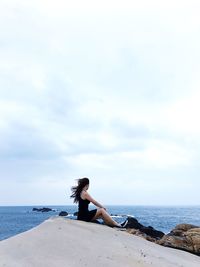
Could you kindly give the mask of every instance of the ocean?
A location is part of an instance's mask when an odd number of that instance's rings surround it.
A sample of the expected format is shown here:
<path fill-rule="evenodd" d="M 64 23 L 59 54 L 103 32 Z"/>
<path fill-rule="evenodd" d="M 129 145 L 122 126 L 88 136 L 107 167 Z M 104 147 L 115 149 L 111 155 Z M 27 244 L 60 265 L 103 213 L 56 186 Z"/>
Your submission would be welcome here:
<path fill-rule="evenodd" d="M 125 220 L 127 216 L 132 216 L 136 218 L 141 223 L 146 226 L 152 226 L 156 229 L 167 233 L 178 224 L 183 223 L 187 223 L 196 225 L 200 227 L 200 206 L 191 206 L 187 207 L 181 206 L 177 207 L 149 206 L 106 206 L 108 211 L 116 221 L 121 223 Z M 38 208 L 42 208 L 43 206 L 18 206 L 14 207 L 4 206 L 0 206 L 0 240 L 3 240 L 28 230 L 38 225 L 48 218 L 52 216 L 57 216 L 60 211 L 66 211 L 70 214 L 65 219 L 77 219 L 73 214 L 77 211 L 77 206 L 73 205 L 67 206 L 45 206 L 54 210 L 46 213 L 31 211 L 34 207 Z M 90 209 L 96 208 L 91 205 Z"/>

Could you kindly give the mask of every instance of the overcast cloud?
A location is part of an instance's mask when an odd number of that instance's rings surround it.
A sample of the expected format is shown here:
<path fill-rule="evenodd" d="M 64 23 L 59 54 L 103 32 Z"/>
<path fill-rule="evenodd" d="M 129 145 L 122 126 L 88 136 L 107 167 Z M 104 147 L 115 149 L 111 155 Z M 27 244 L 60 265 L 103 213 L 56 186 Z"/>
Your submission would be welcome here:
<path fill-rule="evenodd" d="M 105 204 L 156 205 L 199 205 L 200 171 L 200 125 L 199 121 L 200 103 L 200 2 L 193 0 L 188 1 L 170 0 L 166 3 L 157 0 L 127 1 L 97 1 L 3 0 L 0 5 L 0 205 L 73 204 L 69 198 L 70 189 L 76 178 L 87 176 L 91 179 L 90 193 L 100 202 Z"/>

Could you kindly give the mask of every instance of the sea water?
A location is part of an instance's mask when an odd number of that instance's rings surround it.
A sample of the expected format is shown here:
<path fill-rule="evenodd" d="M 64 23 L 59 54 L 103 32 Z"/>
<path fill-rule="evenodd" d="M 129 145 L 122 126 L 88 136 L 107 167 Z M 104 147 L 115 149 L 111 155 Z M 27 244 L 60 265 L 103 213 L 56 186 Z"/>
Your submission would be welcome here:
<path fill-rule="evenodd" d="M 124 221 L 128 216 L 132 216 L 136 218 L 139 222 L 146 226 L 151 226 L 158 230 L 168 233 L 172 229 L 178 224 L 183 223 L 187 223 L 196 225 L 200 227 L 200 206 L 191 206 L 187 207 L 181 206 L 174 207 L 152 206 L 107 206 L 107 211 L 112 215 L 113 219 L 120 223 Z M 74 205 L 70 206 L 45 206 L 53 209 L 53 211 L 47 212 L 39 212 L 33 211 L 33 207 L 41 208 L 41 206 L 25 206 L 7 207 L 0 206 L 0 240 L 8 238 L 28 230 L 38 225 L 48 218 L 52 216 L 57 216 L 60 211 L 66 211 L 70 214 L 64 218 L 69 219 L 76 219 L 76 216 L 72 215 L 77 211 L 77 206 Z M 91 205 L 89 209 L 94 209 L 95 207 Z"/>

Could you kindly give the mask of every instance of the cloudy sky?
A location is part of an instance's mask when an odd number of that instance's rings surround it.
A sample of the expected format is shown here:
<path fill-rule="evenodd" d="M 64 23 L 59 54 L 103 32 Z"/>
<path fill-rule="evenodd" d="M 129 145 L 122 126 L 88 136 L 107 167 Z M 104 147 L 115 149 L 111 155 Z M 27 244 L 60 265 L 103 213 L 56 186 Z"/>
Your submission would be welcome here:
<path fill-rule="evenodd" d="M 30 205 L 71 204 L 70 188 L 78 177 L 89 177 L 91 181 L 90 194 L 103 204 L 156 205 L 200 205 L 199 189 L 200 185 L 200 103 L 200 2 L 193 0 L 173 0 L 166 1 L 154 0 L 128 1 L 104 0 L 98 1 L 90 0 L 53 0 L 1 0 L 0 7 L 0 205 Z"/>

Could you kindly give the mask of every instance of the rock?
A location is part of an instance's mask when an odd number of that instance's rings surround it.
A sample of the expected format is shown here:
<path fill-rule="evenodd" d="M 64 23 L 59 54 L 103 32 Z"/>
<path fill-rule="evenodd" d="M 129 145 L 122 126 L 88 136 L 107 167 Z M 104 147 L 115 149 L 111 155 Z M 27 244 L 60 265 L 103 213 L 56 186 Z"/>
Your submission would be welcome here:
<path fill-rule="evenodd" d="M 65 211 L 61 211 L 59 214 L 59 216 L 67 216 L 68 214 L 69 213 Z"/>
<path fill-rule="evenodd" d="M 190 224 L 180 224 L 176 226 L 174 230 L 188 231 L 189 230 L 193 228 L 198 228 L 198 226 Z"/>
<path fill-rule="evenodd" d="M 32 211 L 38 211 L 38 208 L 33 208 Z"/>
<path fill-rule="evenodd" d="M 129 228 L 140 229 L 144 226 L 138 222 L 138 220 L 132 217 L 129 217 L 127 218 L 128 222 L 126 226 L 126 228 Z"/>
<path fill-rule="evenodd" d="M 127 229 L 127 232 L 134 235 L 141 237 L 147 240 L 152 242 L 156 242 L 157 240 L 157 239 L 147 235 L 147 234 L 144 233 L 137 229 Z"/>
<path fill-rule="evenodd" d="M 157 230 L 150 226 L 146 227 L 143 227 L 139 230 L 142 232 L 153 238 L 160 239 L 165 235 L 163 232 Z"/>
<path fill-rule="evenodd" d="M 78 216 L 78 212 L 74 212 L 73 216 L 74 214 L 74 216 Z"/>
<path fill-rule="evenodd" d="M 154 227 L 148 226 L 149 227 L 144 226 L 138 222 L 138 220 L 132 217 L 128 217 L 128 222 L 126 226 L 127 230 L 128 228 L 127 232 L 128 232 L 135 235 L 141 236 L 146 239 L 151 241 L 155 241 L 161 239 L 164 235 L 164 233 L 153 228 Z M 135 229 L 132 231 L 130 231 L 130 229 Z M 139 231 L 134 231 L 137 230 Z"/>
<path fill-rule="evenodd" d="M 200 227 L 194 225 L 188 224 L 180 224 L 175 227 L 171 232 L 155 243 L 168 247 L 170 247 L 186 251 L 193 253 L 197 255 L 200 255 Z"/>
<path fill-rule="evenodd" d="M 166 235 L 162 232 L 157 230 L 150 226 L 146 227 L 139 223 L 135 218 L 129 217 L 128 218 L 128 222 L 126 226 L 127 230 L 128 233 L 136 235 L 141 237 L 152 242 L 154 242 L 163 246 L 174 248 L 182 250 L 187 251 L 200 256 L 200 227 L 194 225 L 188 224 L 180 224 L 175 227 L 170 233 Z"/>
<path fill-rule="evenodd" d="M 53 211 L 51 208 L 47 208 L 43 207 L 44 208 L 33 208 L 32 211 L 42 212 L 46 212 Z"/>

